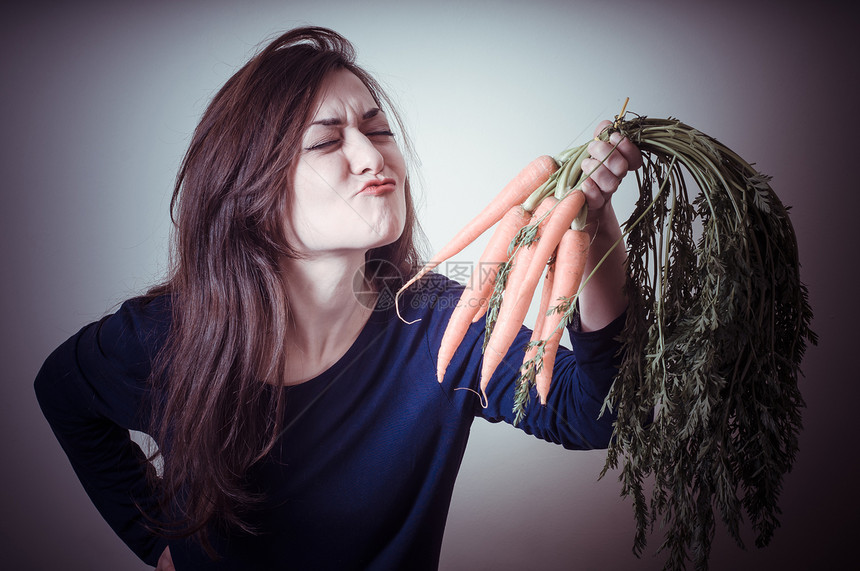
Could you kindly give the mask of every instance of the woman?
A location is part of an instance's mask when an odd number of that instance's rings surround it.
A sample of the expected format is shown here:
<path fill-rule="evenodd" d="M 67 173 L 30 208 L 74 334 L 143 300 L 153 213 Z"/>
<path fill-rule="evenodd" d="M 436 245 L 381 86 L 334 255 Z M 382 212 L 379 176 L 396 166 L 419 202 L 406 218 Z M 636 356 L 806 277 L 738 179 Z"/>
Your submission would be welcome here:
<path fill-rule="evenodd" d="M 373 568 L 436 568 L 454 482 L 474 416 L 510 423 L 517 363 L 529 334 L 525 327 L 489 386 L 485 407 L 472 391 L 480 371 L 481 323 L 473 326 L 440 385 L 435 376 L 435 354 L 460 286 L 434 274 L 400 300 L 405 322 L 379 296 L 393 281 L 402 281 L 419 261 L 414 239 L 418 232 L 404 157 L 393 132 L 396 116 L 375 81 L 355 63 L 351 44 L 324 28 L 300 28 L 284 34 L 255 56 L 226 83 L 205 111 L 180 170 L 172 203 L 176 227 L 171 274 L 165 283 L 77 333 L 49 356 L 34 383 L 40 404 L 92 501 L 115 531 L 141 559 L 162 569 Z M 548 407 L 532 406 L 522 429 L 570 448 L 603 447 L 609 440 L 612 419 L 596 415 L 615 373 L 616 336 L 626 304 L 622 291 L 624 253 L 614 250 L 581 295 L 580 323 L 570 327 L 574 351 L 560 350 Z M 593 243 L 587 272 L 621 234 L 609 200 L 623 175 L 642 160 L 635 146 L 624 139 L 613 154 L 609 143 L 594 141 L 585 169 L 597 168 L 585 185 Z M 128 437 L 129 428 L 147 432 L 159 443 L 164 472 L 159 475 Z"/>

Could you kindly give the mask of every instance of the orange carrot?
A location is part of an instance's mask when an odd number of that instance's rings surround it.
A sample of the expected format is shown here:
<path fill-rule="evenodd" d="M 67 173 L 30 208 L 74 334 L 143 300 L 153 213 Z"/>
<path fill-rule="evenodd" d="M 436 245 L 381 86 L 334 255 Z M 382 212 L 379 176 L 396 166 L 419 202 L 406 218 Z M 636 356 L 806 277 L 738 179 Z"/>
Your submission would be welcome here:
<path fill-rule="evenodd" d="M 473 317 L 485 303 L 494 285 L 499 265 L 507 260 L 507 248 L 519 230 L 530 221 L 531 215 L 518 205 L 509 209 L 500 221 L 479 260 L 478 265 L 473 272 L 450 318 L 441 342 L 437 362 L 437 376 L 439 383 L 443 381 L 445 372 L 450 361 L 473 321 Z M 485 274 L 482 270 L 485 266 L 489 269 Z"/>
<path fill-rule="evenodd" d="M 571 223 L 576 219 L 585 203 L 585 197 L 583 192 L 576 190 L 555 205 L 547 220 L 543 224 L 533 256 L 528 268 L 522 279 L 512 291 L 515 295 L 515 305 L 524 306 L 526 311 L 533 297 L 538 282 L 549 260 L 565 232 L 570 229 Z"/>
<path fill-rule="evenodd" d="M 405 290 L 441 263 L 461 251 L 502 218 L 510 208 L 523 202 L 558 169 L 558 165 L 552 157 L 544 155 L 533 160 L 515 176 L 489 204 L 468 223 L 414 276 L 399 289 L 395 297 L 395 304 L 399 317 L 399 307 L 396 302 Z"/>
<path fill-rule="evenodd" d="M 541 335 L 543 330 L 543 326 L 552 296 L 552 290 L 554 279 L 555 262 L 547 264 L 547 270 L 545 275 L 537 314 L 529 347 L 526 351 L 523 363 L 524 365 L 536 356 L 539 348 L 534 344 L 541 340 Z"/>
<path fill-rule="evenodd" d="M 590 242 L 589 236 L 585 231 L 568 229 L 562 237 L 558 245 L 557 252 L 555 274 L 551 297 L 555 301 L 562 303 L 578 291 L 583 275 Z M 564 315 L 564 311 L 554 311 L 551 315 L 547 315 L 542 325 L 541 338 L 546 341 L 542 367 L 536 376 L 535 382 L 541 404 L 546 405 L 556 355 L 562 334 L 562 329 L 560 325 Z"/>
<path fill-rule="evenodd" d="M 537 241 L 527 245 L 520 246 L 514 254 L 513 264 L 507 279 L 504 295 L 488 342 L 484 351 L 480 383 L 482 393 L 488 384 L 491 377 L 509 348 L 523 322 L 531 297 L 524 305 L 519 299 L 518 292 L 531 266 L 531 262 L 541 242 L 541 232 L 551 217 L 545 217 L 549 210 L 559 202 L 551 196 L 543 200 L 535 210 L 532 220 L 540 221 L 537 231 Z"/>
<path fill-rule="evenodd" d="M 512 269 L 498 317 L 485 352 L 481 382 L 485 384 L 510 346 L 529 309 L 537 284 L 546 265 L 562 236 L 579 214 L 585 202 L 585 195 L 580 191 L 574 191 L 559 202 L 552 197 L 545 198 L 536 210 L 535 217 L 539 221 L 538 213 L 545 204 L 553 210 L 541 224 L 536 245 L 527 249 L 528 266 Z M 488 359 L 488 353 L 496 354 Z"/>

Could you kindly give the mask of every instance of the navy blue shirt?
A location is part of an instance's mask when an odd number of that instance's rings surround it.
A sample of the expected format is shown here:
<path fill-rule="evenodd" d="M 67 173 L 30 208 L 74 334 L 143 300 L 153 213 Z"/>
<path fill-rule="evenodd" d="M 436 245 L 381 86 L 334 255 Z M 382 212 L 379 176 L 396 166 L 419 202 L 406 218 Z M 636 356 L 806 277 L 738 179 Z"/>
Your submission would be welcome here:
<path fill-rule="evenodd" d="M 454 484 L 474 417 L 512 423 L 514 386 L 530 331 L 524 327 L 488 386 L 486 407 L 472 390 L 477 389 L 481 365 L 483 321 L 473 325 L 448 368 L 443 384 L 436 380 L 435 367 L 439 343 L 462 286 L 436 274 L 400 299 L 401 314 L 411 325 L 398 318 L 389 298 L 382 297 L 356 341 L 336 364 L 317 377 L 299 385 L 276 390 L 287 390 L 286 428 L 273 451 L 247 475 L 255 490 L 265 493 L 266 500 L 247 517 L 259 534 L 232 533 L 213 537 L 221 558 L 213 563 L 192 540 L 169 542 L 176 569 L 436 569 Z M 127 430 L 147 431 L 153 394 L 148 381 L 151 363 L 164 341 L 171 319 L 167 298 L 144 301 L 136 298 L 123 304 L 116 313 L 87 326 L 51 353 L 34 383 L 42 409 L 92 501 L 115 531 L 141 559 L 153 565 L 168 542 L 147 532 L 139 506 L 154 513 L 156 502 L 144 476 L 149 467 Z M 597 417 L 617 369 L 618 335 L 624 322 L 621 317 L 601 331 L 583 333 L 570 326 L 573 351 L 559 348 L 547 407 L 541 407 L 534 396 L 521 430 L 571 449 L 603 448 L 610 442 L 613 416 Z"/>

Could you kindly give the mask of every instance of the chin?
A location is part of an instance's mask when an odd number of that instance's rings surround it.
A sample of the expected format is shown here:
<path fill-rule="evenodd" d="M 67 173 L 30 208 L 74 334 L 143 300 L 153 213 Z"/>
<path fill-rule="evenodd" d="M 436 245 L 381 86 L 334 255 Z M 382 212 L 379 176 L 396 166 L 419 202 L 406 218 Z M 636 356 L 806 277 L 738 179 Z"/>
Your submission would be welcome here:
<path fill-rule="evenodd" d="M 405 226 L 405 222 L 402 220 L 397 220 L 392 225 L 391 221 L 383 226 L 378 228 L 373 237 L 372 242 L 368 249 L 376 248 L 388 245 L 399 239 L 403 233 Z"/>
<path fill-rule="evenodd" d="M 367 249 L 370 250 L 383 247 L 391 244 L 395 242 L 399 239 L 402 234 L 402 230 L 399 232 L 393 232 L 380 237 L 370 245 Z"/>

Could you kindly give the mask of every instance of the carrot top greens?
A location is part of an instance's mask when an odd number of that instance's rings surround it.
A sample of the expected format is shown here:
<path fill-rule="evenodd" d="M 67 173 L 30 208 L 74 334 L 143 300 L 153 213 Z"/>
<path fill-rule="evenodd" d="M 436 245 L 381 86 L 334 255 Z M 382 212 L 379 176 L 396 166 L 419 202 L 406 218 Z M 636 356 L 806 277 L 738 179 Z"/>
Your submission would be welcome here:
<path fill-rule="evenodd" d="M 605 404 L 618 410 L 615 438 L 608 452 L 606 470 L 622 463 L 623 494 L 633 496 L 638 527 L 634 550 L 641 553 L 647 527 L 659 518 L 667 529 L 663 548 L 669 551 L 668 567 L 680 568 L 690 553 L 696 568 L 706 567 L 715 526 L 715 511 L 741 548 L 740 525 L 745 511 L 760 547 L 768 544 L 778 523 L 778 501 L 783 475 L 790 470 L 796 456 L 804 402 L 797 384 L 806 343 L 816 343 L 807 289 L 800 279 L 797 241 L 787 210 L 769 185 L 770 180 L 720 142 L 676 120 L 640 118 L 620 123 L 617 128 L 639 146 L 646 159 L 642 175 L 637 177 L 641 196 L 627 224 L 629 310 L 623 337 L 624 349 L 621 369 Z M 655 483 L 649 507 L 645 504 L 643 481 L 653 474 Z M 682 166 L 699 189 L 691 201 Z M 653 423 L 648 423 L 650 409 L 658 408 Z"/>
<path fill-rule="evenodd" d="M 603 406 L 618 415 L 602 476 L 619 466 L 622 495 L 632 498 L 637 529 L 632 550 L 641 556 L 649 530 L 658 522 L 666 531 L 660 550 L 668 553 L 666 568 L 683 568 L 690 559 L 697 568 L 706 568 L 718 516 L 741 548 L 741 524 L 746 514 L 758 547 L 768 544 L 779 522 L 778 498 L 784 474 L 790 470 L 796 455 L 804 401 L 798 388 L 800 365 L 807 343 L 816 343 L 807 291 L 800 279 L 797 241 L 787 210 L 770 186 L 770 180 L 719 141 L 675 119 L 634 118 L 625 121 L 623 112 L 601 137 L 617 130 L 635 143 L 643 153 L 644 167 L 636 176 L 640 193 L 633 212 L 623 226 L 628 250 L 628 307 L 619 372 Z M 558 171 L 523 204 L 530 210 L 546 195 L 560 196 L 585 180 L 579 164 L 587 153 L 584 145 L 561 153 Z M 524 364 L 515 406 L 516 423 L 523 418 L 543 352 L 539 350 L 532 361 Z M 488 334 L 502 296 L 508 268 L 502 266 L 488 312 Z M 576 294 L 558 307 L 567 323 L 577 310 Z M 513 249 L 533 238 L 527 226 L 511 245 Z M 698 190 L 693 196 L 686 181 L 692 180 Z"/>

